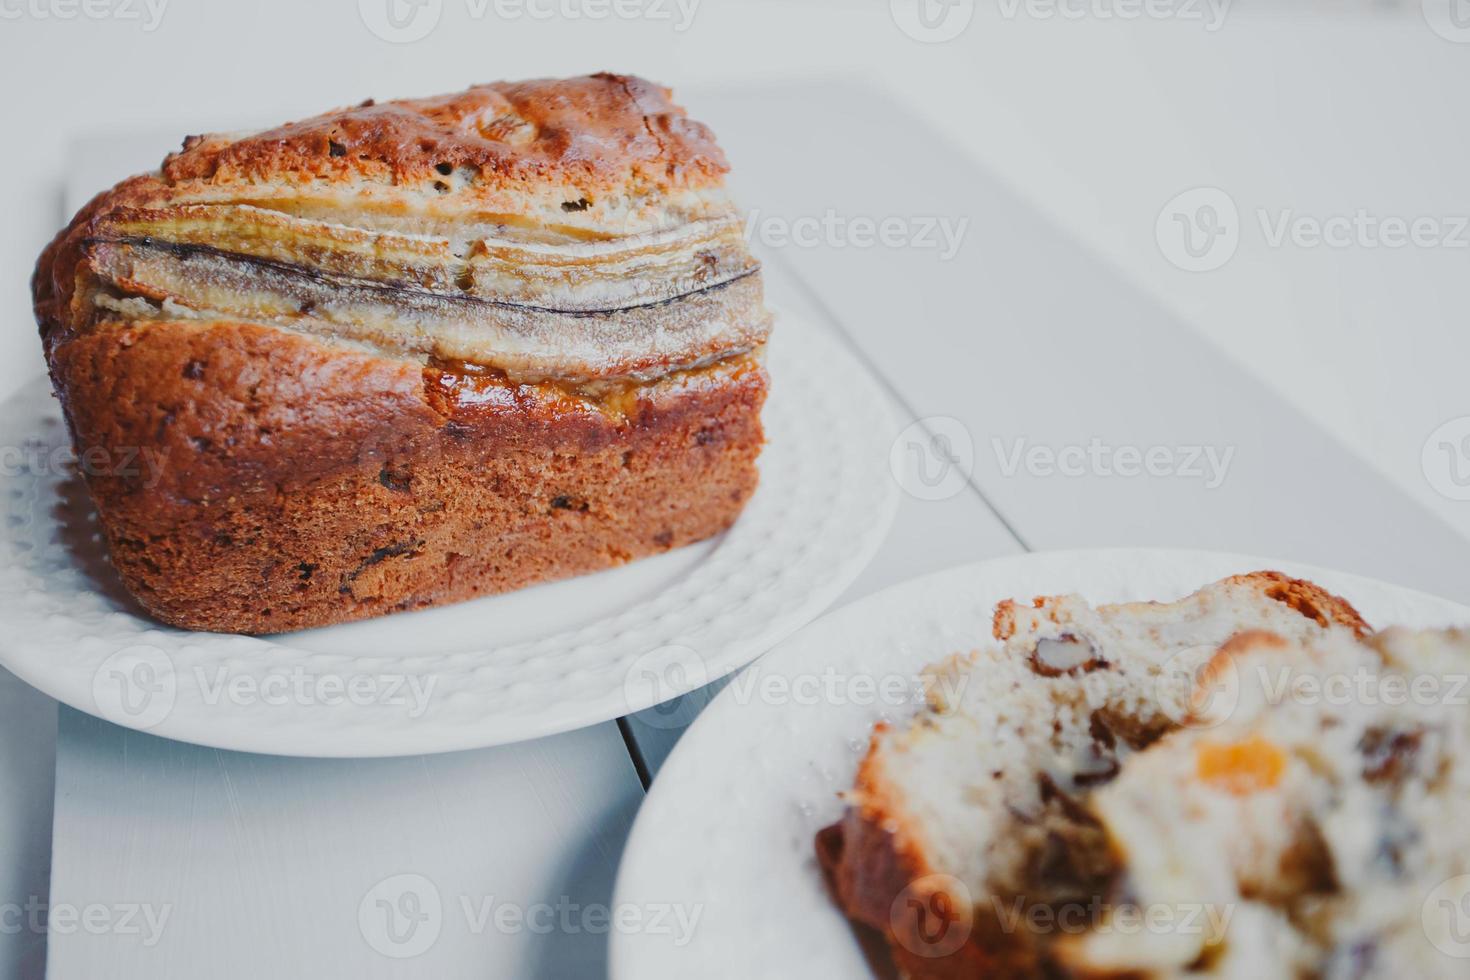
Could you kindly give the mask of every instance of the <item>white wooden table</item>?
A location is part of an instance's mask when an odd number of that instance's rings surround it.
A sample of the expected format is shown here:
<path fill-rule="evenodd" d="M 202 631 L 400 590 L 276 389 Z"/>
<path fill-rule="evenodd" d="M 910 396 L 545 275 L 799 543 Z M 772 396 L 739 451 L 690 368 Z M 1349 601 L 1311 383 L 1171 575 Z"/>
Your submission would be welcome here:
<path fill-rule="evenodd" d="M 738 199 L 756 211 L 756 245 L 767 262 L 771 300 L 807 315 L 857 350 L 890 391 L 902 427 L 922 418 L 969 470 L 968 481 L 949 497 L 907 493 L 886 547 L 841 602 L 926 571 L 1021 550 L 1101 545 L 1165 545 L 1260 553 L 1336 567 L 1470 601 L 1470 546 L 1175 320 L 897 106 L 871 90 L 826 86 L 734 93 L 700 100 L 700 111 L 738 158 Z M 436 757 L 377 761 L 277 759 L 198 748 L 120 729 L 66 709 L 58 715 L 49 891 L 42 845 L 52 786 L 45 746 L 50 703 L 0 678 L 0 727 L 26 736 L 0 739 L 0 910 L 15 896 L 37 895 L 56 912 L 151 910 L 158 929 L 51 927 L 48 974 L 54 978 L 598 976 L 603 970 L 606 935 L 573 914 L 571 927 L 499 926 L 486 908 L 584 908 L 608 903 L 620 850 L 644 789 L 678 735 L 666 710 L 522 745 Z M 444 907 L 437 941 L 413 959 L 382 955 L 358 914 L 374 884 L 400 874 L 430 880 Z M 33 930 L 7 934 L 0 916 L 0 976 L 33 976 L 44 944 Z M 969 223 L 954 257 L 912 241 L 931 220 Z M 860 222 L 889 220 L 909 245 L 866 245 Z M 811 246 L 778 242 L 800 220 L 828 224 Z M 1208 450 L 1230 461 L 1216 487 L 1202 464 Z M 1153 474 L 1119 475 L 1145 458 L 1158 447 Z M 1085 461 L 1073 476 L 1045 461 Z M 677 716 L 692 716 L 703 696 L 692 695 Z"/>

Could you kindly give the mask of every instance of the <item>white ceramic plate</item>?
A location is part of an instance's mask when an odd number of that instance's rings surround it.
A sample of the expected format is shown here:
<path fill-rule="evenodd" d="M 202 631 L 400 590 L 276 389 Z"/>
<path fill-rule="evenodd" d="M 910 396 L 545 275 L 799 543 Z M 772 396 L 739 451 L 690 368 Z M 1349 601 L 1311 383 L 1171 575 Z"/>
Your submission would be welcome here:
<path fill-rule="evenodd" d="M 160 735 L 217 747 L 291 755 L 368 757 L 446 751 L 518 741 L 605 721 L 674 697 L 747 663 L 825 609 L 870 560 L 892 520 L 898 493 L 887 464 L 894 428 L 885 395 L 855 359 L 816 326 L 782 315 L 768 351 L 773 388 L 763 415 L 768 435 L 758 491 L 734 527 L 716 539 L 594 575 L 436 609 L 262 639 L 182 631 L 155 624 L 125 595 L 106 559 L 86 493 L 64 459 L 67 439 L 47 383 L 39 379 L 0 408 L 0 496 L 6 516 L 0 532 L 0 663 L 42 691 L 78 709 Z"/>
<path fill-rule="evenodd" d="M 1375 627 L 1396 623 L 1423 627 L 1470 623 L 1470 608 L 1384 583 L 1286 562 L 1223 554 L 1154 550 L 1101 550 L 1030 554 L 970 565 L 904 583 L 831 614 L 798 633 L 733 679 L 686 733 L 663 766 L 638 816 L 619 871 L 613 908 L 665 909 L 658 929 L 611 933 L 611 974 L 619 980 L 700 977 L 866 977 L 871 973 L 851 929 L 830 902 L 814 857 L 813 835 L 842 814 L 838 793 L 849 786 L 875 721 L 909 717 L 923 700 L 916 677 L 927 664 L 983 643 L 990 634 L 993 604 L 1006 597 L 1075 592 L 1095 602 L 1177 598 L 1228 574 L 1270 567 L 1311 579 L 1350 600 Z"/>

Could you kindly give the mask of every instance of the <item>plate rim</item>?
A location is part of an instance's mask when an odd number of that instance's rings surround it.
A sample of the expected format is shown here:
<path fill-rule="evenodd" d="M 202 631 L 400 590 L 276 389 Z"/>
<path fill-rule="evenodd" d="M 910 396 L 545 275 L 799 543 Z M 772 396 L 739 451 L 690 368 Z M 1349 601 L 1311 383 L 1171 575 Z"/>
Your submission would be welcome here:
<path fill-rule="evenodd" d="M 389 758 L 509 745 L 606 723 L 687 693 L 741 668 L 822 614 L 870 564 L 892 527 L 900 498 L 900 486 L 887 477 L 862 507 L 869 522 L 863 527 L 827 532 L 853 543 L 849 559 L 803 579 L 804 593 L 794 607 L 769 617 L 747 633 L 719 644 L 703 661 L 708 669 L 699 682 L 685 687 L 661 687 L 648 698 L 631 698 L 625 684 L 576 701 L 577 711 L 538 710 L 513 712 L 514 731 L 494 723 L 420 726 L 396 725 L 372 741 L 380 726 L 357 723 L 306 729 L 289 725 L 284 733 L 271 724 L 251 724 L 248 715 L 219 726 L 193 712 L 149 726 L 131 725 L 100 710 L 67 665 L 54 666 L 44 651 L 55 646 L 23 638 L 0 639 L 0 665 L 37 690 L 72 708 L 126 728 L 210 748 L 301 758 Z M 880 382 L 834 331 L 813 317 L 770 304 L 781 335 L 801 338 L 791 342 L 792 357 L 805 366 L 843 379 L 848 395 L 855 390 L 865 403 L 864 412 L 881 433 L 897 432 L 895 411 Z M 146 644 L 154 632 L 205 638 L 210 645 L 241 641 L 238 635 L 180 631 L 133 615 L 144 628 L 128 639 L 130 644 Z M 524 643 L 584 632 L 625 614 L 622 609 L 571 631 L 554 627 Z M 434 670 L 415 670 L 411 663 L 426 654 L 405 654 L 391 659 L 405 673 L 432 674 Z M 4 401 L 31 397 L 29 388 L 47 386 L 44 374 L 18 387 Z M 853 440 L 842 458 L 855 459 L 875 447 Z M 274 647 L 310 654 L 272 637 L 251 637 Z M 649 642 L 650 650 L 678 640 L 664 636 Z M 863 466 L 888 465 L 875 457 Z M 106 658 L 95 656 L 91 667 L 98 668 Z M 702 562 L 712 560 L 719 550 L 718 544 Z M 656 601 L 665 589 L 638 603 Z M 32 485 L 43 485 L 41 477 L 31 476 Z M 54 483 L 44 482 L 45 492 L 50 494 Z"/>

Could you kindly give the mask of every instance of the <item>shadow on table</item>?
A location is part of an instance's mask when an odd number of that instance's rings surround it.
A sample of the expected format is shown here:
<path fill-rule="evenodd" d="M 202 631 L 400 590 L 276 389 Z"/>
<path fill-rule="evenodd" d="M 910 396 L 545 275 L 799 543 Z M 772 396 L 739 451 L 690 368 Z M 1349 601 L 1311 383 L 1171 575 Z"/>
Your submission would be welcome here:
<path fill-rule="evenodd" d="M 615 878 L 625 844 L 642 796 L 626 802 L 612 813 L 595 835 L 588 839 L 572 858 L 562 878 L 558 894 L 579 896 L 584 907 L 600 905 L 608 914 L 602 920 L 607 921 L 618 911 L 612 907 Z M 529 963 L 528 977 L 587 977 L 608 975 L 609 945 L 614 936 L 610 927 L 607 931 L 552 932 L 534 947 L 535 953 Z"/>

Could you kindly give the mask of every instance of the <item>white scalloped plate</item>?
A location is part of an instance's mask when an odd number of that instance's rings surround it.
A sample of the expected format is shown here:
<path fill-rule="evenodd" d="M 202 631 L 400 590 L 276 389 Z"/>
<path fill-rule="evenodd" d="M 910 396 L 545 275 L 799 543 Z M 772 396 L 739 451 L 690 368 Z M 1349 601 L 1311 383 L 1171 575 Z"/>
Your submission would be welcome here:
<path fill-rule="evenodd" d="M 814 857 L 814 835 L 842 815 L 838 793 L 850 786 L 874 722 L 909 717 L 923 698 L 916 679 L 922 668 L 955 652 L 972 649 L 990 635 L 993 606 L 1002 598 L 1076 592 L 1095 602 L 1177 598 L 1226 575 L 1269 567 L 1313 580 L 1350 600 L 1371 624 L 1426 627 L 1470 624 L 1470 608 L 1400 587 L 1290 562 L 1217 553 L 1140 549 L 1031 553 L 968 565 L 903 583 L 832 613 L 799 632 L 733 679 L 684 735 L 660 771 L 638 816 L 620 867 L 613 907 L 664 908 L 664 929 L 611 933 L 611 972 L 615 980 L 676 980 L 687 977 L 864 977 L 872 974 L 852 930 L 830 901 Z"/>
<path fill-rule="evenodd" d="M 884 394 L 854 357 L 817 327 L 783 315 L 768 352 L 773 387 L 763 416 L 768 435 L 758 491 L 733 528 L 714 540 L 589 576 L 445 607 L 316 630 L 259 638 L 181 631 L 150 621 L 124 593 L 106 559 L 88 498 L 70 466 L 58 463 L 67 436 L 44 378 L 28 386 L 0 408 L 0 496 L 7 516 L 0 534 L 0 663 L 37 688 L 69 705 L 123 725 L 209 746 L 287 755 L 369 757 L 448 751 L 524 740 L 612 719 L 682 694 L 751 661 L 830 604 L 871 559 L 891 522 L 899 493 L 887 466 L 894 426 Z"/>

